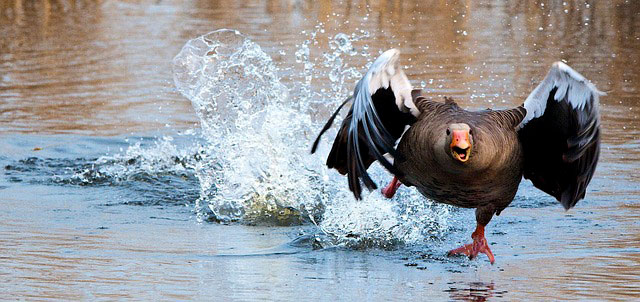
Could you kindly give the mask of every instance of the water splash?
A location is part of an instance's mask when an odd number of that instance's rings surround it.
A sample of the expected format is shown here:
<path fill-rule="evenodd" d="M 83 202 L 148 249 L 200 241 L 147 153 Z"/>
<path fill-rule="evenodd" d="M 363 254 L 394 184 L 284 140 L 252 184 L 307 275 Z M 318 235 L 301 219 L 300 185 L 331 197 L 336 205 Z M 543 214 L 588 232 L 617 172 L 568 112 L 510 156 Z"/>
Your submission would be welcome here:
<path fill-rule="evenodd" d="M 335 104 L 346 98 L 353 90 L 352 84 L 362 77 L 361 66 L 349 66 L 349 57 L 360 58 L 371 61 L 371 56 L 366 45 L 362 46 L 360 53 L 354 44 L 369 37 L 370 33 L 364 30 L 348 35 L 343 33 L 339 33 L 332 37 L 326 37 L 322 35 L 325 31 L 323 23 L 319 23 L 312 32 L 301 32 L 307 39 L 297 47 L 296 56 L 296 62 L 302 65 L 298 74 L 294 70 L 292 79 L 292 94 L 304 100 L 308 103 L 316 103 L 322 105 L 329 105 L 333 108 Z M 317 49 L 313 46 L 329 44 L 329 49 Z M 325 43 L 318 43 L 324 38 L 329 40 Z M 298 84 L 297 79 L 301 79 Z M 313 79 L 317 80 L 312 83 Z"/>
<path fill-rule="evenodd" d="M 294 224 L 307 219 L 318 224 L 319 228 L 337 243 L 358 247 L 376 246 L 387 247 L 400 243 L 416 243 L 442 234 L 448 227 L 449 207 L 432 204 L 414 192 L 399 194 L 400 203 L 384 199 L 379 193 L 373 193 L 361 201 L 354 201 L 343 177 L 325 168 L 324 159 L 329 150 L 327 141 L 321 144 L 318 157 L 309 155 L 309 145 L 323 122 L 312 120 L 320 107 L 332 108 L 351 91 L 353 82 L 361 76 L 360 67 L 350 67 L 346 58 L 354 56 L 369 57 L 365 48 L 361 52 L 352 44 L 368 34 L 336 34 L 329 42 L 331 52 L 320 51 L 322 55 L 314 56 L 315 50 L 311 49 L 318 34 L 324 31 L 319 25 L 299 47 L 295 54 L 297 63 L 304 65 L 297 77 L 301 79 L 290 91 L 281 81 L 278 75 L 279 68 L 259 46 L 235 30 L 218 30 L 189 41 L 174 59 L 174 78 L 177 89 L 190 100 L 203 125 L 203 135 L 207 143 L 197 152 L 202 158 L 193 165 L 202 190 L 196 206 L 200 219 L 212 219 L 223 222 L 242 221 L 246 223 Z M 371 175 L 381 183 L 389 176 L 381 167 L 374 165 Z M 316 85 L 313 78 L 319 78 L 324 84 Z"/>
<path fill-rule="evenodd" d="M 194 200 L 199 196 L 198 183 L 192 168 L 199 159 L 197 152 L 200 143 L 196 135 L 174 134 L 174 136 L 128 138 L 124 143 L 120 139 L 104 138 L 57 138 L 35 156 L 11 161 L 1 167 L 9 182 L 22 182 L 39 185 L 68 186 L 77 186 L 89 190 L 108 190 L 108 196 L 104 196 L 104 204 L 155 205 L 192 205 Z M 104 155 L 103 151 L 111 149 L 121 150 L 113 155 Z M 89 144 L 95 151 L 86 150 Z M 128 147 L 124 148 L 129 141 L 133 142 Z M 67 156 L 73 153 L 77 156 Z"/>
<path fill-rule="evenodd" d="M 90 166 L 79 169 L 74 169 L 72 174 L 64 175 L 56 175 L 52 178 L 57 182 L 82 185 L 87 185 L 103 183 L 115 183 L 127 181 L 143 175 L 150 176 L 157 176 L 169 174 L 188 177 L 192 174 L 192 168 L 199 158 L 196 149 L 197 144 L 186 148 L 183 146 L 179 147 L 173 143 L 174 138 L 170 136 L 164 136 L 155 140 L 150 145 L 145 146 L 139 141 L 128 147 L 124 153 L 102 156 L 91 162 Z"/>
<path fill-rule="evenodd" d="M 312 134 L 310 116 L 303 112 L 304 105 L 288 98 L 287 88 L 280 83 L 276 68 L 270 57 L 259 46 L 235 30 L 219 30 L 189 41 L 174 59 L 174 78 L 178 90 L 190 99 L 203 125 L 203 135 L 209 144 L 203 150 L 203 160 L 196 165 L 195 170 L 201 185 L 201 197 L 198 204 L 199 213 L 206 214 L 207 208 L 219 220 L 226 222 L 257 216 L 266 219 L 272 212 L 290 208 L 302 210 L 307 214 L 314 215 L 324 193 L 322 182 L 323 176 L 319 164 L 307 156 L 308 144 Z"/>
<path fill-rule="evenodd" d="M 383 198 L 380 194 L 373 194 L 360 202 L 348 201 L 352 199 L 350 193 L 340 196 L 345 202 L 335 202 L 328 207 L 320 225 L 321 229 L 332 238 L 334 242 L 338 242 L 352 248 L 361 249 L 373 247 L 388 248 L 393 248 L 400 244 L 414 244 L 441 239 L 449 229 L 450 207 L 435 204 L 426 200 L 414 192 L 406 191 L 395 196 L 401 203 Z"/>

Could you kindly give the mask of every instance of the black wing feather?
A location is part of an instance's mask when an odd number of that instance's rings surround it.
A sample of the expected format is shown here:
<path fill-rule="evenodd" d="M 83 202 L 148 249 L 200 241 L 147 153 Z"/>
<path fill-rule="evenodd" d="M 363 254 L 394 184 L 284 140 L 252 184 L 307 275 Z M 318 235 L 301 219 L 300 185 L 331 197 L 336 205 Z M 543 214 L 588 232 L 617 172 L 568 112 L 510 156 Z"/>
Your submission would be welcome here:
<path fill-rule="evenodd" d="M 568 99 L 569 93 L 564 93 L 564 99 L 557 101 L 555 97 L 559 87 L 555 87 L 548 95 L 544 114 L 537 118 L 532 119 L 519 130 L 519 137 L 522 144 L 524 155 L 524 177 L 531 180 L 536 187 L 553 196 L 567 209 L 572 208 L 580 199 L 584 198 L 587 186 L 592 178 L 597 164 L 600 152 L 600 123 L 597 102 L 593 100 L 593 93 L 590 100 L 586 102 L 583 108 L 573 108 Z"/>
<path fill-rule="evenodd" d="M 356 122 L 357 127 L 352 127 L 354 104 L 343 121 L 333 144 L 326 163 L 329 168 L 335 168 L 339 173 L 348 175 L 349 188 L 357 199 L 361 199 L 362 188 L 361 181 L 370 191 L 378 187 L 366 171 L 371 164 L 377 160 L 388 170 L 397 175 L 402 175 L 384 156 L 386 152 L 397 158 L 401 156 L 394 148 L 396 142 L 404 132 L 405 126 L 415 122 L 415 117 L 410 113 L 402 112 L 395 103 L 395 97 L 392 87 L 378 89 L 371 97 L 373 105 L 372 110 L 366 113 L 364 118 Z M 312 152 L 316 152 L 314 147 Z"/>
<path fill-rule="evenodd" d="M 361 199 L 362 186 L 361 181 L 370 190 L 378 188 L 367 172 L 368 167 L 376 160 L 389 171 L 397 176 L 401 176 L 401 172 L 383 155 L 389 154 L 396 159 L 401 157 L 395 149 L 395 144 L 402 134 L 406 126 L 413 123 L 419 112 L 413 101 L 413 96 L 410 82 L 398 64 L 400 51 L 394 49 L 390 49 L 381 54 L 372 64 L 367 72 L 357 83 L 352 97 L 353 103 L 339 130 L 327 160 L 327 166 L 347 175 L 350 190 L 354 193 L 355 199 Z M 327 130 L 345 101 L 329 120 L 314 143 L 312 149 L 312 154 L 316 149 L 320 136 Z"/>

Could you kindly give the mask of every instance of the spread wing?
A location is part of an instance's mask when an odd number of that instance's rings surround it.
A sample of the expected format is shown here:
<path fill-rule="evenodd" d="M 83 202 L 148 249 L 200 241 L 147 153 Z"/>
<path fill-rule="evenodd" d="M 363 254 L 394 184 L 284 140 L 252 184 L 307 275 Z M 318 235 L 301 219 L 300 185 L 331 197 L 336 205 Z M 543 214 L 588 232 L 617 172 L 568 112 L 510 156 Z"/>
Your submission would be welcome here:
<path fill-rule="evenodd" d="M 312 146 L 312 154 L 316 150 L 320 137 L 331 125 L 341 108 L 351 100 L 352 106 L 342 124 L 327 159 L 327 166 L 348 175 L 349 187 L 356 199 L 360 199 L 362 190 L 361 181 L 370 190 L 378 188 L 366 171 L 371 164 L 377 160 L 387 169 L 397 175 L 401 174 L 384 155 L 388 153 L 394 158 L 400 156 L 394 149 L 395 143 L 401 136 L 406 126 L 412 124 L 420 113 L 413 101 L 411 84 L 398 64 L 400 52 L 394 48 L 385 52 L 376 59 L 362 79 L 357 82 L 353 95 L 342 104 L 331 117 Z"/>
<path fill-rule="evenodd" d="M 599 95 L 605 95 L 580 74 L 562 62 L 555 62 L 546 77 L 531 93 L 525 101 L 524 106 L 527 112 L 518 132 L 524 155 L 524 177 L 531 180 L 536 187 L 553 196 L 567 209 L 572 208 L 580 199 L 584 198 L 586 189 L 595 171 L 600 151 Z"/>

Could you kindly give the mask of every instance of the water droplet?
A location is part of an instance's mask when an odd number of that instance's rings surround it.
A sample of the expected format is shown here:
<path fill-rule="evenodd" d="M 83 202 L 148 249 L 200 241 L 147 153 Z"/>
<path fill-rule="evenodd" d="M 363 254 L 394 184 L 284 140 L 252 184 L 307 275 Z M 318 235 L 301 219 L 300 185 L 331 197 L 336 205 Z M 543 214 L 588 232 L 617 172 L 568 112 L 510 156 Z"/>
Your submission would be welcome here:
<path fill-rule="evenodd" d="M 204 36 L 209 42 L 200 46 L 203 36 L 190 41 L 174 59 L 174 79 L 178 90 L 190 99 L 199 117 L 206 144 L 198 148 L 199 161 L 193 165 L 202 191 L 196 205 L 198 216 L 211 215 L 224 222 L 239 220 L 265 219 L 272 223 L 291 217 L 313 216 L 322 212 L 322 220 L 317 223 L 338 244 L 365 247 L 371 246 L 388 247 L 398 243 L 423 243 L 425 237 L 433 238 L 449 229 L 449 207 L 428 202 L 421 195 L 398 191 L 403 203 L 390 202 L 375 192 L 355 204 L 347 186 L 342 185 L 344 178 L 328 173 L 323 161 L 316 157 L 308 155 L 308 140 L 322 127 L 323 121 L 313 122 L 311 117 L 318 112 L 308 106 L 312 99 L 330 100 L 326 108 L 333 108 L 345 98 L 332 98 L 352 91 L 354 82 L 361 77 L 362 66 L 348 67 L 344 55 L 362 55 L 369 58 L 368 52 L 355 51 L 352 42 L 369 36 L 368 31 L 350 35 L 339 34 L 330 40 L 330 51 L 324 45 L 319 58 L 310 57 L 318 53 L 314 47 L 319 39 L 315 35 L 322 31 L 318 28 L 305 34 L 309 39 L 298 45 L 295 54 L 299 76 L 307 81 L 288 88 L 280 82 L 278 69 L 270 57 L 255 43 L 236 32 L 217 31 Z M 330 78 L 330 89 L 312 87 L 309 82 L 314 78 Z M 373 178 L 381 179 L 387 175 L 382 167 L 373 165 L 369 170 Z M 327 154 L 329 146 L 324 141 L 317 152 Z M 215 56 L 205 56 L 216 46 Z M 364 68 L 372 66 L 370 58 Z M 325 68 L 314 68 L 321 63 Z"/>

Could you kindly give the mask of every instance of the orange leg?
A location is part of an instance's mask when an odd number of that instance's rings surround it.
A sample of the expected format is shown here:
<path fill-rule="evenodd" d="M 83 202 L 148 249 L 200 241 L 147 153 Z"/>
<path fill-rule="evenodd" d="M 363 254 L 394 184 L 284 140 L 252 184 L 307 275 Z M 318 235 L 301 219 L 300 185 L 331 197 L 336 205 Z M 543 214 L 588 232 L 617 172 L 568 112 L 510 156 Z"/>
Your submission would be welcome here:
<path fill-rule="evenodd" d="M 386 187 L 381 190 L 382 194 L 387 198 L 392 198 L 395 194 L 398 188 L 400 187 L 402 183 L 398 180 L 398 178 L 394 176 L 392 180 Z"/>
<path fill-rule="evenodd" d="M 491 264 L 494 264 L 495 260 L 494 256 L 487 243 L 487 241 L 484 235 L 484 226 L 478 223 L 476 229 L 472 235 L 473 243 L 464 245 L 462 247 L 449 251 L 448 256 L 462 254 L 466 255 L 471 259 L 475 258 L 479 253 L 483 253 L 487 255 Z"/>

